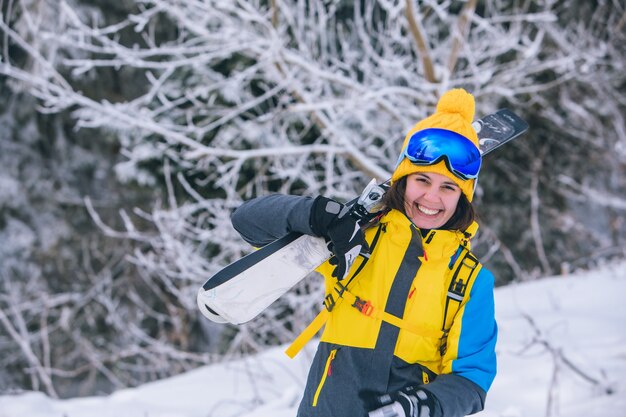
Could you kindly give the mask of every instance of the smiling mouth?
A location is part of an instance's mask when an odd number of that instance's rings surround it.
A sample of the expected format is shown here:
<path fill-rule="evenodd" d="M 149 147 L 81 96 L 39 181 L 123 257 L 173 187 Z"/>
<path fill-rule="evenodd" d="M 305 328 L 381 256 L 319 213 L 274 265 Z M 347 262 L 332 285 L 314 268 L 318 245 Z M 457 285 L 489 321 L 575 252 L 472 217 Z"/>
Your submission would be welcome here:
<path fill-rule="evenodd" d="M 416 204 L 417 208 L 420 212 L 429 216 L 433 216 L 438 214 L 441 210 L 432 209 L 424 207 L 418 204 Z"/>

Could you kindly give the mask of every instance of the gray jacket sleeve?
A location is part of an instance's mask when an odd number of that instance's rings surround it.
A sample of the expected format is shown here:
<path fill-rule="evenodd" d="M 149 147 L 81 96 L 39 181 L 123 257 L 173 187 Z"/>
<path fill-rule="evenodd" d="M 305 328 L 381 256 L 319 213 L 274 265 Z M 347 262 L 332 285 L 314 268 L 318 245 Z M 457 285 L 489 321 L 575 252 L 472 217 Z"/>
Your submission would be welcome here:
<path fill-rule="evenodd" d="M 434 413 L 434 417 L 460 417 L 476 413 L 483 410 L 486 397 L 486 392 L 478 385 L 466 378 L 453 374 L 441 374 L 432 383 L 422 386 L 423 389 L 433 394 L 437 400 L 438 408 Z"/>
<path fill-rule="evenodd" d="M 274 241 L 291 232 L 298 232 L 303 234 L 314 235 L 309 222 L 310 214 L 314 199 L 310 197 L 305 197 L 288 195 L 274 194 L 253 199 L 245 202 L 235 210 L 231 217 L 231 221 L 235 229 L 245 241 L 256 247 L 262 247 Z"/>

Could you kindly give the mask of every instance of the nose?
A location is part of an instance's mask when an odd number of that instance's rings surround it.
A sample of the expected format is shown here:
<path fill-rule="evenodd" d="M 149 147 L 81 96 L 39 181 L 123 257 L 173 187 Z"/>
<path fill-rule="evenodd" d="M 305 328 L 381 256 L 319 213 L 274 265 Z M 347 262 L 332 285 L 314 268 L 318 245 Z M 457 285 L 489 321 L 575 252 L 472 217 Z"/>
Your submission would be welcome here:
<path fill-rule="evenodd" d="M 434 201 L 439 201 L 440 197 L 440 193 L 438 188 L 436 187 L 429 187 L 425 192 L 424 196 L 426 200 L 436 202 Z"/>

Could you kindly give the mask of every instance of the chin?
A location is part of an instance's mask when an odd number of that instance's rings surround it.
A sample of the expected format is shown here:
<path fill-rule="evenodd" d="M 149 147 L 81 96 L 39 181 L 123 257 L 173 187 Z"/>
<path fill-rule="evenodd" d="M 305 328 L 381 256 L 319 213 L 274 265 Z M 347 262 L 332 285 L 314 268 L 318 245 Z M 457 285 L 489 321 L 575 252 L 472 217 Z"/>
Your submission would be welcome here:
<path fill-rule="evenodd" d="M 432 221 L 421 219 L 413 219 L 413 222 L 418 228 L 423 229 L 437 229 L 441 227 L 445 224 L 445 222 L 437 221 Z"/>

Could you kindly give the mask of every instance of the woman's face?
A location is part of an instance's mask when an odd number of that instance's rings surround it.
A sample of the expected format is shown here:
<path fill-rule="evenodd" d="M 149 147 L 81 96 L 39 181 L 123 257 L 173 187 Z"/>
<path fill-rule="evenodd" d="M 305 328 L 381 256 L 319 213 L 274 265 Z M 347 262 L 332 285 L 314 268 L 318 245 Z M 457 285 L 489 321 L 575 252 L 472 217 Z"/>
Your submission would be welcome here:
<path fill-rule="evenodd" d="M 404 197 L 405 209 L 406 214 L 417 227 L 424 229 L 437 229 L 444 225 L 453 215 L 456 209 L 461 193 L 461 189 L 450 179 L 443 175 L 435 173 L 420 173 L 409 174 L 407 177 L 406 188 Z"/>

